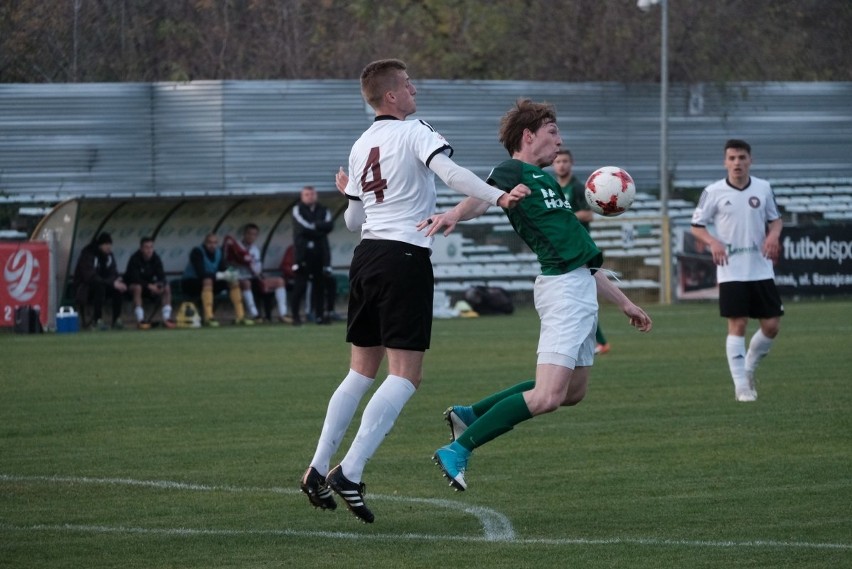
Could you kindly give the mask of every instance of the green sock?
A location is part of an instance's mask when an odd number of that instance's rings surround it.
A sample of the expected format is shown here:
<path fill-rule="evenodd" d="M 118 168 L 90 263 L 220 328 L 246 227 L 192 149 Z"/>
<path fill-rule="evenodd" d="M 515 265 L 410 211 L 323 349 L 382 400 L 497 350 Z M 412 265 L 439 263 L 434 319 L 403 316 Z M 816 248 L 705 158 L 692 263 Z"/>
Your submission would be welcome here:
<path fill-rule="evenodd" d="M 509 396 L 527 391 L 533 388 L 535 384 L 535 380 L 528 380 L 512 386 L 502 391 L 490 395 L 478 402 L 471 405 L 471 409 L 477 417 L 481 417 L 493 407 L 497 403 Z"/>
<path fill-rule="evenodd" d="M 515 393 L 494 404 L 488 412 L 481 416 L 471 425 L 465 431 L 456 441 L 461 446 L 471 451 L 497 437 L 513 429 L 515 425 L 531 418 L 531 414 L 524 399 L 523 393 Z"/>
<path fill-rule="evenodd" d="M 602 329 L 599 325 L 596 329 L 596 340 L 597 344 L 599 344 L 603 345 L 607 343 L 606 337 L 602 331 Z"/>

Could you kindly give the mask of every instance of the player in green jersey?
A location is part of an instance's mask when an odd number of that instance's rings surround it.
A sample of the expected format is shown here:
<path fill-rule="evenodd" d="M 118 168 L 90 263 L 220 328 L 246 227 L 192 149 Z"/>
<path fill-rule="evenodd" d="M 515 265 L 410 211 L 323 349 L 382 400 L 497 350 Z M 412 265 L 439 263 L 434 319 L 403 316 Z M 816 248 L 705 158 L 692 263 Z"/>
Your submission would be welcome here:
<path fill-rule="evenodd" d="M 562 144 L 552 105 L 521 99 L 501 119 L 499 139 L 512 157 L 494 168 L 487 181 L 507 192 L 519 184 L 526 185 L 532 192 L 512 210 L 504 210 L 516 232 L 536 254 L 541 265 L 541 274 L 535 280 L 534 297 L 541 324 L 535 380 L 525 381 L 493 394 L 471 406 L 451 406 L 444 415 L 451 427 L 453 442 L 437 450 L 433 458 L 456 490 L 466 490 L 467 484 L 464 475 L 471 452 L 476 448 L 509 431 L 516 425 L 537 415 L 553 412 L 561 406 L 576 405 L 584 398 L 594 354 L 598 306 L 597 294 L 619 306 L 634 327 L 643 332 L 651 331 L 652 321 L 646 312 L 632 302 L 600 270 L 604 257 L 573 212 L 558 182 L 542 169 L 553 162 Z M 480 215 L 488 209 L 488 204 L 475 198 L 467 198 L 450 211 L 433 216 L 417 225 L 431 235 L 451 232 L 457 223 Z"/>

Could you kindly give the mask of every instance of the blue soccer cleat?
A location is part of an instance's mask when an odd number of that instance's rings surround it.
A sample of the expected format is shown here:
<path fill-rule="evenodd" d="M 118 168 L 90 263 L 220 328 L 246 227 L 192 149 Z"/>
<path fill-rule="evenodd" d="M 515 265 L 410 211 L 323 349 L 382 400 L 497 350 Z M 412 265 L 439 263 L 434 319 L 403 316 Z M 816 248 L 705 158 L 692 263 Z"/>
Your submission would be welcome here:
<path fill-rule="evenodd" d="M 458 491 L 462 491 L 466 490 L 467 486 L 464 475 L 471 452 L 455 442 L 438 449 L 433 456 L 433 460 L 442 471 L 443 475 L 448 479 L 451 487 Z"/>

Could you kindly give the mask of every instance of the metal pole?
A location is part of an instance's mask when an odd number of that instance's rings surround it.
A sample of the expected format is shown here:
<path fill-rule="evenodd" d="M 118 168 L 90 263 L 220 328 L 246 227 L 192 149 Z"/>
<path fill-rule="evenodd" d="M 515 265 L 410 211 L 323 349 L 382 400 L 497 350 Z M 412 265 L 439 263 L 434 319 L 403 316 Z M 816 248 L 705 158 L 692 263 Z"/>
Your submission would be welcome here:
<path fill-rule="evenodd" d="M 57 278 L 56 261 L 57 236 L 55 230 L 50 229 L 43 232 L 43 239 L 48 243 L 49 257 L 49 263 L 48 272 L 49 276 L 48 283 L 48 305 L 46 308 L 48 312 L 47 331 L 56 331 L 56 315 L 61 293 L 58 291 L 62 288 Z"/>
<path fill-rule="evenodd" d="M 661 0 L 661 76 L 660 99 L 660 194 L 661 234 L 660 293 L 659 299 L 661 304 L 671 304 L 671 233 L 668 209 L 669 189 L 669 176 L 667 160 L 668 132 L 668 18 L 668 0 Z"/>

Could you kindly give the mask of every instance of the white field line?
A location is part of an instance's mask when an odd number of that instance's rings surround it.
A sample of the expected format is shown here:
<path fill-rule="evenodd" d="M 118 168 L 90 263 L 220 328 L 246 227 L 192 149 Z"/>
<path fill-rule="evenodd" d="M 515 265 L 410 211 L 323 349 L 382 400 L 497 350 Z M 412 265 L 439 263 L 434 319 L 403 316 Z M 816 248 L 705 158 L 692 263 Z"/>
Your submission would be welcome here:
<path fill-rule="evenodd" d="M 448 500 L 371 495 L 375 499 L 400 502 L 414 502 L 463 511 L 478 518 L 483 527 L 483 536 L 438 535 L 410 533 L 367 533 L 291 530 L 287 529 L 275 530 L 240 530 L 185 528 L 153 528 L 67 524 L 41 524 L 22 526 L 0 523 L 0 531 L 32 531 L 110 534 L 133 534 L 179 536 L 232 536 L 313 537 L 383 541 L 406 540 L 418 541 L 505 542 L 559 546 L 572 545 L 634 545 L 658 547 L 719 548 L 780 548 L 789 549 L 852 550 L 852 544 L 765 540 L 724 541 L 671 539 L 661 538 L 517 538 L 510 522 L 504 515 L 487 508 L 469 506 Z M 210 492 L 214 491 L 242 493 L 269 492 L 279 494 L 299 494 L 298 490 L 273 487 L 269 488 L 253 487 L 213 486 L 167 481 L 145 481 L 132 479 L 47 476 L 19 476 L 0 474 L 0 481 L 82 484 L 121 485 L 162 489 Z"/>
<path fill-rule="evenodd" d="M 169 490 L 212 492 L 247 493 L 300 494 L 299 490 L 286 488 L 274 487 L 267 488 L 255 487 L 216 486 L 156 480 L 148 481 L 123 478 L 105 478 L 46 476 L 17 476 L 0 474 L 0 481 L 103 485 L 142 487 Z M 483 531 L 483 540 L 488 541 L 513 541 L 516 537 L 511 523 L 507 517 L 492 509 L 476 506 L 472 506 L 448 500 L 368 494 L 369 499 L 423 504 L 460 511 L 473 516 L 478 519 Z"/>
<path fill-rule="evenodd" d="M 245 530 L 178 528 L 149 528 L 122 526 L 105 526 L 70 524 L 40 524 L 28 526 L 17 526 L 0 523 L 0 531 L 89 533 L 100 534 L 130 534 L 187 537 L 206 536 L 229 537 L 249 536 L 322 538 L 379 541 L 398 541 L 403 540 L 431 542 L 437 541 L 474 543 L 496 541 L 483 536 L 438 535 L 410 533 L 368 533 L 290 530 Z M 789 549 L 852 550 L 852 544 L 795 542 L 766 540 L 732 541 L 679 540 L 653 538 L 609 538 L 603 539 L 569 538 L 536 539 L 517 538 L 503 541 L 509 543 L 547 545 L 553 546 L 628 545 L 659 547 L 720 548 L 776 548 Z"/>

